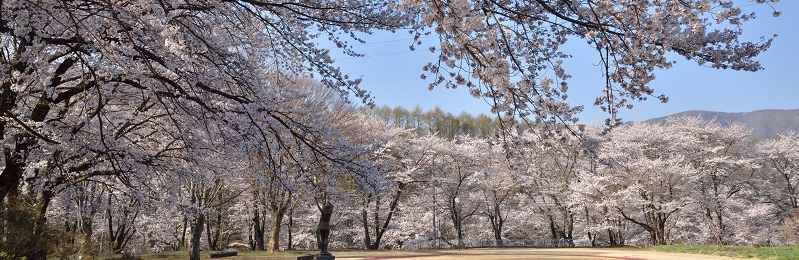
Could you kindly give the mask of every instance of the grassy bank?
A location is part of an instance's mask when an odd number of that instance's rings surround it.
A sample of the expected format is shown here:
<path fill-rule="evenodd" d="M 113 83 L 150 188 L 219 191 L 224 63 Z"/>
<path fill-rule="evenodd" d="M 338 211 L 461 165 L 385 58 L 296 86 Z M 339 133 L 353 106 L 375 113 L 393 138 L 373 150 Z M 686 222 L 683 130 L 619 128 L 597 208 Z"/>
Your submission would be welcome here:
<path fill-rule="evenodd" d="M 789 247 L 764 247 L 742 246 L 725 246 L 722 248 L 715 245 L 667 245 L 665 246 L 652 246 L 644 248 L 645 250 L 673 253 L 684 253 L 701 254 L 727 256 L 731 257 L 742 258 L 770 259 L 787 260 L 799 260 L 799 247 L 795 246 Z"/>
<path fill-rule="evenodd" d="M 298 252 L 294 251 L 288 252 L 281 252 L 271 253 L 260 251 L 243 251 L 238 253 L 237 257 L 215 258 L 216 259 L 225 259 L 234 258 L 238 260 L 254 259 L 263 260 L 287 260 L 289 259 L 294 260 L 299 256 L 309 254 L 305 252 Z M 184 260 L 188 258 L 188 252 L 184 251 L 173 251 L 157 254 L 145 254 L 140 256 L 142 260 Z M 204 251 L 201 254 L 201 259 L 209 259 L 209 253 L 216 253 L 217 251 L 212 252 Z"/>

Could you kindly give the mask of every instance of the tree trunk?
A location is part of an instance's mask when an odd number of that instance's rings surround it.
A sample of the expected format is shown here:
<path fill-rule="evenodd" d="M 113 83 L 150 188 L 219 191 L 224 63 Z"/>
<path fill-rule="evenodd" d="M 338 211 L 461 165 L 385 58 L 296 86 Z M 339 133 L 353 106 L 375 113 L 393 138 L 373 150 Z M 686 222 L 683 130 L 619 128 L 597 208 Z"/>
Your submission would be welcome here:
<path fill-rule="evenodd" d="M 265 229 L 264 225 L 262 225 L 262 221 L 259 210 L 254 208 L 253 227 L 253 233 L 254 249 L 260 251 L 264 251 L 265 249 L 264 245 Z"/>
<path fill-rule="evenodd" d="M 548 217 L 550 230 L 551 235 L 551 239 L 557 239 L 562 238 L 559 233 L 558 230 L 557 224 L 556 224 L 554 219 L 552 215 L 548 214 L 547 217 Z"/>
<path fill-rule="evenodd" d="M 35 220 L 33 228 L 33 235 L 29 238 L 27 248 L 23 256 L 28 259 L 46 259 L 48 252 L 47 248 L 45 245 L 52 241 L 42 241 L 47 239 L 45 233 L 47 229 L 46 212 L 50 202 L 54 194 L 50 191 L 44 191 L 41 199 L 37 204 L 36 220 Z"/>
<path fill-rule="evenodd" d="M 460 214 L 457 217 L 457 228 L 456 226 L 458 245 L 458 249 L 460 249 L 463 247 L 462 224 L 462 220 Z"/>
<path fill-rule="evenodd" d="M 454 199 L 450 199 L 450 216 L 454 226 L 456 230 L 456 234 L 458 245 L 458 249 L 463 248 L 462 239 L 462 223 L 463 219 L 460 206 L 456 203 Z"/>
<path fill-rule="evenodd" d="M 368 208 L 368 199 L 365 203 L 364 207 L 362 208 L 361 215 L 363 225 L 364 235 L 364 244 L 365 248 L 369 249 L 371 245 L 371 241 L 369 228 L 367 206 Z"/>
<path fill-rule="evenodd" d="M 391 220 L 398 206 L 398 202 L 402 194 L 402 190 L 404 189 L 405 183 L 401 182 L 398 182 L 397 192 L 395 193 L 389 206 L 389 211 L 384 222 L 383 221 L 382 228 L 379 223 L 379 218 L 378 214 L 379 210 L 379 196 L 376 200 L 376 208 L 374 217 L 375 225 L 375 239 L 373 243 L 367 247 L 371 250 L 375 250 L 379 249 L 382 237 L 389 226 Z"/>
<path fill-rule="evenodd" d="M 185 249 L 186 243 L 186 234 L 188 226 L 188 218 L 184 215 L 183 219 L 183 223 L 181 236 L 178 247 L 178 250 L 182 250 Z"/>
<path fill-rule="evenodd" d="M 0 174 L 0 201 L 5 201 L 5 197 L 11 197 L 15 195 L 20 184 L 25 165 L 25 162 L 17 162 L 22 159 L 14 158 L 8 151 L 4 149 L 4 160 L 6 165 L 3 170 Z"/>
<path fill-rule="evenodd" d="M 656 211 L 660 209 L 654 208 L 649 211 L 645 211 L 644 214 L 645 220 L 639 221 L 633 218 L 628 216 L 622 211 L 621 212 L 622 217 L 627 220 L 635 224 L 640 226 L 646 230 L 650 234 L 650 239 L 653 245 L 666 245 L 665 234 L 665 224 L 667 220 L 671 213 L 664 213 Z"/>
<path fill-rule="evenodd" d="M 222 226 L 221 217 L 221 209 L 218 209 L 216 219 L 215 225 L 213 221 L 209 218 L 205 230 L 206 228 L 206 235 L 209 247 L 212 250 L 220 250 L 220 244 L 219 246 L 220 238 L 220 231 Z M 216 226 L 214 228 L 211 226 Z"/>
<path fill-rule="evenodd" d="M 375 199 L 375 208 L 373 216 L 373 222 L 374 226 L 373 230 L 375 234 L 375 238 L 374 242 L 370 245 L 368 249 L 372 250 L 376 250 L 379 248 L 380 240 L 380 226 L 379 222 L 380 204 L 380 198 L 382 198 L 378 195 Z"/>
<path fill-rule="evenodd" d="M 492 216 L 490 213 L 488 217 L 491 223 L 492 229 L 496 243 L 497 246 L 503 246 L 503 242 L 501 236 L 503 228 L 504 220 L 502 216 L 500 214 L 498 206 L 496 207 L 498 208 L 493 209 L 494 213 Z"/>
<path fill-rule="evenodd" d="M 287 246 L 287 250 L 293 250 L 293 236 L 292 232 L 293 224 L 293 207 L 290 211 L 289 209 L 289 216 L 288 214 L 289 220 L 288 218 L 287 235 L 287 240 L 288 245 Z"/>
<path fill-rule="evenodd" d="M 614 232 L 609 228 L 607 230 L 609 241 L 610 246 L 616 246 L 620 245 L 615 236 Z"/>
<path fill-rule="evenodd" d="M 504 246 L 503 245 L 503 243 L 501 235 L 501 229 L 495 229 L 493 230 L 495 241 L 496 239 L 496 245 L 500 247 Z"/>
<path fill-rule="evenodd" d="M 214 238 L 214 245 L 217 250 L 221 250 L 221 245 L 219 245 L 220 240 L 221 236 L 221 231 L 223 226 L 221 212 L 221 208 L 219 212 L 218 210 L 217 221 L 217 227 L 215 231 Z"/>
<path fill-rule="evenodd" d="M 269 241 L 268 248 L 269 252 L 275 252 L 279 251 L 280 230 L 282 225 L 282 220 L 285 214 L 287 207 L 282 204 L 273 203 L 271 210 L 271 220 Z"/>
<path fill-rule="evenodd" d="M 15 144 L 13 153 L 4 149 L 3 153 L 5 166 L 2 172 L 0 172 L 0 201 L 4 201 L 7 196 L 16 194 L 22 180 L 23 174 L 27 166 L 27 159 L 30 152 L 35 146 L 39 139 L 29 132 L 25 132 L 15 136 Z M 43 122 L 50 110 L 50 100 L 45 92 L 41 96 L 31 112 L 29 119 L 34 122 Z M 0 102 L 0 107 L 7 111 L 15 105 L 16 95 L 10 88 L 10 84 L 4 83 L 0 97 L 4 98 Z M 0 124 L 0 139 L 5 138 L 5 125 L 6 121 L 2 120 Z M 67 69 L 75 63 L 74 59 L 66 59 L 62 63 Z M 55 71 L 54 77 L 57 77 L 66 71 L 62 71 L 62 65 Z"/>
<path fill-rule="evenodd" d="M 192 224 L 191 231 L 190 252 L 189 257 L 190 260 L 200 260 L 200 243 L 202 235 L 203 227 L 205 219 L 205 215 L 200 213 L 195 213 L 194 220 Z"/>

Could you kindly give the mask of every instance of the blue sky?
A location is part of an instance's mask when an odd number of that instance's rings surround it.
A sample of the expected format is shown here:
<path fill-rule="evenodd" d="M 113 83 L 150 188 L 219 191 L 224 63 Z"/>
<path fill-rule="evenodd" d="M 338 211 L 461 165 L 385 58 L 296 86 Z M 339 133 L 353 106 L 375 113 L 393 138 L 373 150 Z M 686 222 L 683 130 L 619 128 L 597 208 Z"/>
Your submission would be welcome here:
<path fill-rule="evenodd" d="M 634 109 L 621 109 L 620 117 L 627 121 L 639 121 L 689 110 L 705 110 L 727 112 L 746 112 L 764 109 L 799 109 L 799 35 L 799 0 L 783 0 L 773 6 L 783 14 L 777 18 L 771 15 L 772 9 L 766 5 L 751 4 L 747 1 L 738 1 L 746 12 L 757 11 L 758 18 L 744 25 L 744 39 L 756 41 L 762 36 L 778 35 L 770 49 L 757 58 L 766 70 L 751 72 L 720 70 L 701 66 L 676 55 L 670 57 L 678 62 L 672 69 L 656 72 L 657 79 L 650 85 L 655 88 L 655 94 L 666 94 L 669 98 L 669 103 L 662 103 L 653 98 L 643 102 L 633 102 Z M 436 58 L 424 47 L 438 44 L 435 36 L 423 38 L 423 46 L 412 52 L 408 47 L 412 41 L 412 36 L 405 32 L 390 33 L 379 32 L 367 37 L 367 44 L 355 45 L 355 50 L 367 56 L 356 58 L 348 57 L 334 50 L 330 53 L 344 72 L 363 79 L 362 87 L 371 92 L 377 105 L 400 106 L 411 109 L 417 105 L 426 110 L 437 106 L 456 115 L 464 111 L 472 114 L 489 113 L 490 106 L 485 101 L 471 97 L 465 88 L 452 89 L 438 88 L 431 91 L 427 89 L 429 81 L 420 79 L 421 67 Z M 584 105 L 584 112 L 579 115 L 580 122 L 589 124 L 603 121 L 609 116 L 593 105 L 594 98 L 602 93 L 603 80 L 600 68 L 596 67 L 599 58 L 578 39 L 570 42 L 562 49 L 575 57 L 565 61 L 567 72 L 574 77 L 570 79 L 569 102 L 574 105 Z"/>

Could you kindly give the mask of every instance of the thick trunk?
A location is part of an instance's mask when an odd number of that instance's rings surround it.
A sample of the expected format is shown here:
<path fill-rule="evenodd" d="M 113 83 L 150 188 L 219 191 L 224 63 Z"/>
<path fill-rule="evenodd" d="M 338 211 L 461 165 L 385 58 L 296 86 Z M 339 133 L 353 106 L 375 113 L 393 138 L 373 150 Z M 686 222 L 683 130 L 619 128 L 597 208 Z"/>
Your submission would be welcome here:
<path fill-rule="evenodd" d="M 204 224 L 205 220 L 205 214 L 196 214 L 194 217 L 194 221 L 192 221 L 191 234 L 189 260 L 200 260 L 200 243 Z"/>
<path fill-rule="evenodd" d="M 42 241 L 47 239 L 45 233 L 47 229 L 46 212 L 50 202 L 53 196 L 52 192 L 45 191 L 41 199 L 37 204 L 37 213 L 33 228 L 33 235 L 28 241 L 27 249 L 23 256 L 29 259 L 46 259 L 48 253 L 45 245 L 51 241 Z"/>
<path fill-rule="evenodd" d="M 4 160 L 6 164 L 3 170 L 0 174 L 0 201 L 4 201 L 7 196 L 16 194 L 26 167 L 28 155 L 40 138 L 46 139 L 46 137 L 29 132 L 25 132 L 15 136 L 15 145 L 13 154 L 6 150 L 3 151 Z M 29 117 L 30 121 L 35 122 L 44 122 L 51 109 L 51 102 L 54 102 L 48 96 L 48 91 L 44 91 L 33 108 Z M 0 111 L 11 111 L 16 106 L 17 98 L 17 93 L 11 89 L 11 85 L 8 80 L 1 85 L 0 100 Z M 69 70 L 78 60 L 72 58 L 60 59 L 61 60 L 50 81 L 49 88 L 54 89 L 62 83 L 61 76 Z M 7 119 L 0 119 L 0 141 L 6 137 L 6 127 Z M 16 71 L 26 73 L 27 64 L 21 62 L 14 65 Z M 21 41 L 17 47 L 19 51 L 24 50 L 29 43 L 26 41 Z"/>
<path fill-rule="evenodd" d="M 46 137 L 36 135 L 29 132 L 25 132 L 15 136 L 15 145 L 13 153 L 4 150 L 5 167 L 0 175 L 0 202 L 7 196 L 16 194 L 19 186 L 22 180 L 23 173 L 27 165 L 27 159 L 32 149 L 36 149 L 36 145 L 39 139 Z M 34 107 L 29 117 L 30 121 L 37 122 L 43 122 L 50 110 L 50 102 L 46 93 L 43 93 Z M 7 98 L 11 95 L 15 98 L 17 94 L 9 93 L 5 91 L 1 94 Z M 3 125 L 2 133 L 0 133 L 0 138 L 4 138 L 5 133 L 5 125 Z M 56 76 L 64 73 L 60 67 L 56 72 Z M 70 66 L 75 63 L 64 61 L 62 65 L 66 64 Z M 9 107 L 10 102 L 3 102 L 3 107 Z M 3 84 L 4 88 L 8 85 Z"/>
<path fill-rule="evenodd" d="M 0 201 L 4 201 L 7 196 L 10 197 L 16 194 L 22 178 L 22 174 L 26 163 L 19 162 L 18 163 L 19 159 L 14 158 L 8 151 L 4 149 L 4 160 L 6 164 L 3 170 L 0 174 Z"/>
<path fill-rule="evenodd" d="M 450 200 L 450 211 L 451 215 L 450 216 L 456 231 L 457 240 L 459 249 L 463 247 L 462 242 L 462 220 L 461 211 L 458 204 L 456 204 L 454 199 Z"/>
<path fill-rule="evenodd" d="M 650 234 L 650 239 L 653 245 L 666 245 L 665 232 L 665 223 L 670 215 L 670 213 L 654 212 L 644 212 L 645 219 L 643 222 L 628 216 L 622 211 L 621 213 L 623 218 L 635 224 L 640 226 L 646 230 Z"/>
<path fill-rule="evenodd" d="M 501 231 L 497 230 L 494 231 L 494 236 L 496 243 L 497 246 L 502 247 L 504 244 L 501 237 Z"/>
<path fill-rule="evenodd" d="M 253 236 L 254 246 L 253 248 L 259 251 L 263 251 L 265 248 L 264 244 L 265 228 L 262 224 L 262 220 L 258 208 L 254 209 L 253 226 Z"/>
<path fill-rule="evenodd" d="M 271 220 L 269 241 L 268 248 L 269 252 L 275 252 L 279 251 L 280 247 L 279 243 L 280 237 L 280 231 L 282 224 L 282 220 L 285 215 L 286 209 L 286 205 L 273 205 L 271 209 Z"/>

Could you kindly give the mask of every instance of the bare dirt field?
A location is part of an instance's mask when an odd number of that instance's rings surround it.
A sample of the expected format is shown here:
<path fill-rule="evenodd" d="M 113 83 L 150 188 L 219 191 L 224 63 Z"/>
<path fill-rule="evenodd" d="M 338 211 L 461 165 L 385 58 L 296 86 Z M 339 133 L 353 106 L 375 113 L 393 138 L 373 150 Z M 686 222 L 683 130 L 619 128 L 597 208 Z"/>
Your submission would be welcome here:
<path fill-rule="evenodd" d="M 721 260 L 740 259 L 729 257 L 706 255 L 656 252 L 633 249 L 613 249 L 579 248 L 533 249 L 478 249 L 435 251 L 353 251 L 333 252 L 337 259 L 360 259 L 367 260 L 390 259 L 433 260 L 478 259 L 551 259 L 594 260 L 634 260 L 638 259 L 655 260 L 683 260 L 698 259 L 707 260 Z"/>

